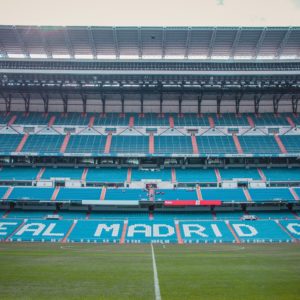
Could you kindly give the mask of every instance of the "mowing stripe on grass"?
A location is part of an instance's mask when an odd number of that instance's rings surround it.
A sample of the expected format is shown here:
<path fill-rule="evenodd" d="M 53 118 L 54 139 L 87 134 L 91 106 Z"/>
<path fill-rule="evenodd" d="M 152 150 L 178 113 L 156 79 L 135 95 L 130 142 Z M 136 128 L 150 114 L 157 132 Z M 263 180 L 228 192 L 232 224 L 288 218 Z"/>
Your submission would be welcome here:
<path fill-rule="evenodd" d="M 154 280 L 155 297 L 155 300 L 161 300 L 160 288 L 159 283 L 157 269 L 156 263 L 154 250 L 153 245 L 151 242 L 152 259 L 153 266 Z"/>

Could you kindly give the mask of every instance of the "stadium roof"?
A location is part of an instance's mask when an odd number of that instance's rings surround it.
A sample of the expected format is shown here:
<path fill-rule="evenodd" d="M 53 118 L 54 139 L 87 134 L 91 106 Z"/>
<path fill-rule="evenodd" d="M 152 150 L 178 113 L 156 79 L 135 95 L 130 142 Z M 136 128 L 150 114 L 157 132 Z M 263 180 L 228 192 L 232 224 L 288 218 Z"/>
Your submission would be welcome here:
<path fill-rule="evenodd" d="M 261 59 L 300 59 L 300 27 L 49 27 L 27 26 L 0 26 L 0 57 L 5 58 L 70 59 L 191 59 L 213 60 L 218 59 L 248 59 L 252 60 Z"/>

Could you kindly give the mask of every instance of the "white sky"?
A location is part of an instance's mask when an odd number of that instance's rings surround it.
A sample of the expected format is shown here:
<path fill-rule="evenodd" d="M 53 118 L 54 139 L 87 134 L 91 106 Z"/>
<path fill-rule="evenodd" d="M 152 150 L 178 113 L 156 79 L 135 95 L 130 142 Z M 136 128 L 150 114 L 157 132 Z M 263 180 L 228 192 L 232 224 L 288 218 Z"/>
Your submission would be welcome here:
<path fill-rule="evenodd" d="M 65 25 L 110 26 L 300 26 L 300 0 L 180 0 L 105 0 L 29 0 L 0 0 L 0 25 Z"/>

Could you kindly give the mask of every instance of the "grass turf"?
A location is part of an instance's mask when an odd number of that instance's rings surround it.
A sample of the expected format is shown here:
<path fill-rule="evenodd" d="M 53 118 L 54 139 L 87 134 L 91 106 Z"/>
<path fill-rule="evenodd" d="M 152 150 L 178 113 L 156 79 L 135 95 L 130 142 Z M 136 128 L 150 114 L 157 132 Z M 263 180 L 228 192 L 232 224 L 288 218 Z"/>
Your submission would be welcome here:
<path fill-rule="evenodd" d="M 154 299 L 154 288 L 151 249 L 150 245 L 117 245 L 83 244 L 46 244 L 2 243 L 0 247 L 0 299 Z M 299 299 L 300 291 L 300 244 L 249 244 L 243 245 L 220 244 L 216 245 L 154 245 L 160 287 L 162 299 L 273 299 Z"/>

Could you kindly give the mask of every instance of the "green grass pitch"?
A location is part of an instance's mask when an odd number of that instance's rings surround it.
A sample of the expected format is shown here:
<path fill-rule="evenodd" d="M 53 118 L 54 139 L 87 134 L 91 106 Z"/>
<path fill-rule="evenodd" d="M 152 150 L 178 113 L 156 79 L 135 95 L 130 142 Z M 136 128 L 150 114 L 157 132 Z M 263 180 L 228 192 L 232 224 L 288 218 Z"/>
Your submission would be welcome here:
<path fill-rule="evenodd" d="M 151 245 L 112 245 L 90 244 L 66 244 L 6 243 L 0 243 L 0 299 L 155 299 L 153 268 L 152 264 Z M 159 285 L 162 299 L 231 299 L 273 299 L 300 299 L 300 244 L 244 244 L 240 245 L 228 244 L 216 245 L 154 245 L 155 260 L 157 266 Z"/>

